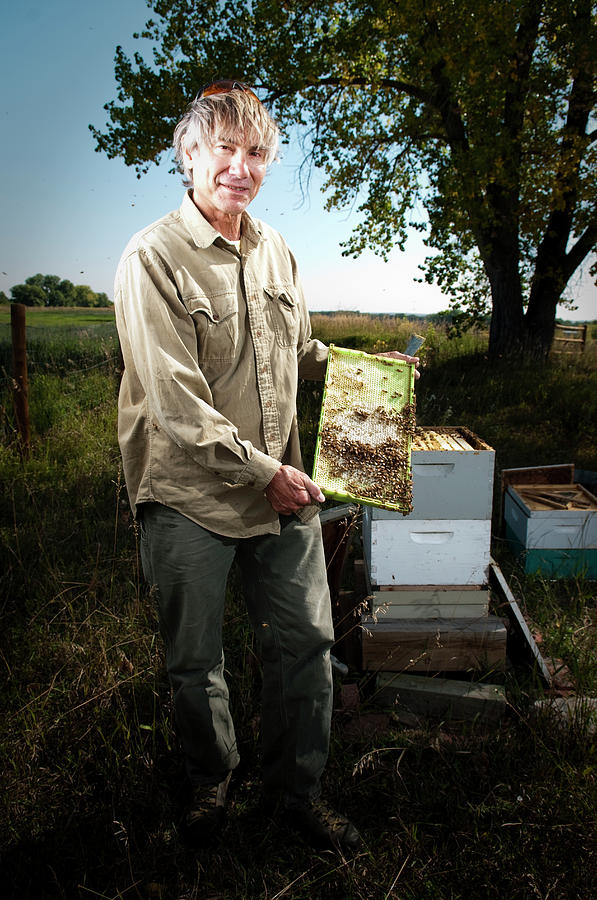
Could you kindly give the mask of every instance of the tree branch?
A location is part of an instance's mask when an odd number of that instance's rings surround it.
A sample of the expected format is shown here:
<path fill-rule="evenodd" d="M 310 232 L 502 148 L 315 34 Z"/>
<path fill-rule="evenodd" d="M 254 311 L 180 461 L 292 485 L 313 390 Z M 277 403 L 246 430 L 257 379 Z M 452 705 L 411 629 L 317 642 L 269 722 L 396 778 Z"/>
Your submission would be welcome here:
<path fill-rule="evenodd" d="M 536 45 L 544 2 L 531 1 L 523 13 L 521 21 L 516 32 L 515 44 L 516 48 L 514 56 L 515 67 L 507 83 L 504 104 L 504 124 L 512 140 L 516 142 L 518 156 L 520 137 L 524 120 L 525 105 L 524 101 L 528 93 L 529 85 L 529 74 Z"/>
<path fill-rule="evenodd" d="M 429 103 L 432 98 L 429 93 L 411 83 L 389 78 L 379 80 L 374 82 L 369 79 L 357 77 L 347 78 L 330 76 L 305 83 L 298 91 L 311 87 L 336 87 L 340 88 L 353 87 L 387 88 L 404 93 L 423 103 Z M 274 101 L 291 93 L 297 93 L 297 88 L 274 91 L 267 96 L 270 101 Z"/>
<path fill-rule="evenodd" d="M 564 273 L 567 282 L 578 267 L 594 248 L 597 243 L 597 209 L 596 207 L 594 217 L 583 233 L 565 256 L 564 267 Z"/>

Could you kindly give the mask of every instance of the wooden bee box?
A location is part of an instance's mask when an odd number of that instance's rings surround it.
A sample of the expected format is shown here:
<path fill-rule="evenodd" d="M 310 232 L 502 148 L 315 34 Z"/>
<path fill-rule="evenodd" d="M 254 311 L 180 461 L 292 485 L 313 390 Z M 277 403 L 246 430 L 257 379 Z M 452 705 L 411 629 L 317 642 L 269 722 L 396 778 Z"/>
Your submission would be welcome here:
<path fill-rule="evenodd" d="M 487 574 L 490 558 L 491 519 L 464 520 L 456 519 L 403 520 L 373 518 L 369 509 L 365 509 L 363 515 L 363 541 L 365 557 L 372 585 L 386 586 L 405 585 L 481 586 L 487 582 Z"/>
<path fill-rule="evenodd" d="M 406 517 L 384 509 L 366 508 L 363 514 L 363 536 L 364 552 L 372 585 L 482 585 L 486 583 L 490 555 L 491 523 L 495 454 L 494 450 L 466 427 L 439 428 L 417 428 L 411 444 L 411 461 L 413 477 L 413 510 Z"/>
<path fill-rule="evenodd" d="M 413 501 L 413 508 L 407 517 L 411 519 L 446 518 L 479 519 L 491 519 L 492 512 L 495 451 L 470 430 L 464 427 L 442 427 L 432 428 L 417 428 L 411 442 L 411 457 Z M 402 516 L 384 509 L 373 509 L 371 513 L 372 519 L 396 519 Z"/>
<path fill-rule="evenodd" d="M 449 589 L 445 587 L 435 587 L 424 590 L 398 589 L 373 592 L 370 597 L 370 614 L 379 621 L 394 619 L 479 619 L 488 615 L 489 603 L 489 593 L 487 588 L 475 590 Z"/>
<path fill-rule="evenodd" d="M 488 616 L 478 621 L 437 619 L 433 620 L 398 620 L 374 621 L 369 617 L 362 617 L 362 668 L 367 671 L 422 672 L 436 672 L 463 671 L 474 669 L 503 668 L 505 664 L 507 631 L 503 620 L 493 616 Z"/>
<path fill-rule="evenodd" d="M 506 534 L 516 554 L 524 557 L 525 571 L 564 576 L 584 573 L 590 577 L 597 577 L 597 498 L 579 484 L 508 485 L 504 500 L 504 518 Z"/>

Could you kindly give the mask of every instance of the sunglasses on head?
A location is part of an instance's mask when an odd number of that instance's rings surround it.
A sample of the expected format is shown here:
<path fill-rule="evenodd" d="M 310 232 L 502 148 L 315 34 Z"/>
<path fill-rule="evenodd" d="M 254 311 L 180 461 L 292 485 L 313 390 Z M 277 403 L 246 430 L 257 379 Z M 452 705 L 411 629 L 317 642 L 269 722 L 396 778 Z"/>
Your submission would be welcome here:
<path fill-rule="evenodd" d="M 228 79 L 224 79 L 210 83 L 202 89 L 198 96 L 199 100 L 218 94 L 223 94 L 228 93 L 234 90 L 238 90 L 247 93 L 257 100 L 259 100 L 251 88 L 239 81 Z"/>

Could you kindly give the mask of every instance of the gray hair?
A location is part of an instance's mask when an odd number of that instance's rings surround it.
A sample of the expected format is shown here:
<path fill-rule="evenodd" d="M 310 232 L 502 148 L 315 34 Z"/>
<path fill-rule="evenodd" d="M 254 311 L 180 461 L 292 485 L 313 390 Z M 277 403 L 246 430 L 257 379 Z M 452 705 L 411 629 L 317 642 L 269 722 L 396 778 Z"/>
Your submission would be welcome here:
<path fill-rule="evenodd" d="M 175 128 L 173 142 L 177 163 L 184 176 L 183 183 L 188 187 L 193 184 L 191 171 L 187 168 L 185 160 L 185 150 L 191 151 L 220 137 L 249 144 L 263 149 L 268 167 L 276 158 L 279 144 L 279 127 L 253 92 L 247 89 L 233 89 L 225 92 L 211 94 L 205 97 L 198 95 L 189 105 L 185 113 Z"/>

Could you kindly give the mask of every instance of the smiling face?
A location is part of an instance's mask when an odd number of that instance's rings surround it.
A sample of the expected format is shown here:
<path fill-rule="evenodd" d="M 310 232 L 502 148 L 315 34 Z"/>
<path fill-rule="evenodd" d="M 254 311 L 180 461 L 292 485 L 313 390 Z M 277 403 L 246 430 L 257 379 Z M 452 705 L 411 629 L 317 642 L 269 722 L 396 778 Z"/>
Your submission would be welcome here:
<path fill-rule="evenodd" d="M 267 165 L 267 154 L 263 149 L 246 143 L 239 138 L 230 140 L 218 136 L 212 141 L 185 151 L 186 168 L 191 172 L 193 184 L 193 200 L 207 221 L 226 238 L 233 240 L 240 238 L 240 222 L 242 213 L 257 194 L 265 177 Z"/>

